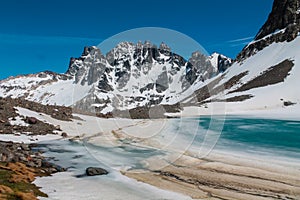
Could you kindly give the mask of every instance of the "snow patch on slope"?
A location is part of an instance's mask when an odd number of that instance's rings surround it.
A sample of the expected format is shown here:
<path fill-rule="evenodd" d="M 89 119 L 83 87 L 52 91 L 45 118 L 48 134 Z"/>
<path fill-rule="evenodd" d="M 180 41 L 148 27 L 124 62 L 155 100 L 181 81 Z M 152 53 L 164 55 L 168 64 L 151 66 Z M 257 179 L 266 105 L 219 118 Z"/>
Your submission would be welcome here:
<path fill-rule="evenodd" d="M 61 79 L 57 78 L 50 74 L 40 76 L 40 73 L 35 75 L 31 75 L 11 78 L 1 81 L 0 96 L 5 97 L 19 98 L 22 97 L 29 100 L 44 104 L 71 106 L 77 101 L 81 99 L 86 96 L 89 92 L 93 85 L 86 85 L 74 84 L 74 79 Z"/>
<path fill-rule="evenodd" d="M 54 83 L 45 85 L 37 88 L 36 90 L 32 91 L 30 91 L 29 96 L 27 99 L 30 100 L 45 104 L 69 106 L 73 105 L 73 104 L 86 96 L 89 92 L 92 86 L 87 85 L 74 84 L 74 80 L 70 80 L 64 81 L 61 80 Z"/>
<path fill-rule="evenodd" d="M 224 95 L 221 99 L 223 100 L 237 96 L 244 95 L 249 95 L 254 96 L 251 98 L 242 102 L 210 103 L 205 106 L 211 111 L 214 110 L 215 114 L 250 114 L 275 113 L 279 114 L 281 112 L 287 115 L 289 111 L 294 119 L 296 114 L 294 113 L 293 108 L 298 111 L 300 103 L 299 83 L 300 71 L 300 37 L 297 37 L 296 39 L 290 42 L 274 43 L 247 59 L 242 63 L 234 63 L 226 72 L 224 78 L 219 82 L 217 86 L 224 84 L 231 78 L 244 72 L 248 71 L 248 74 L 241 78 L 240 82 L 227 90 L 223 91 Z M 294 66 L 284 81 L 276 84 L 255 88 L 240 92 L 228 93 L 228 92 L 233 91 L 243 85 L 257 77 L 270 68 L 277 65 L 285 60 L 289 60 L 293 62 Z M 227 111 L 224 113 L 224 110 L 217 110 L 213 108 L 220 104 L 224 104 Z M 288 101 L 296 104 L 288 107 L 284 106 L 284 102 Z M 196 112 L 205 114 L 210 113 L 201 108 Z M 210 82 L 220 77 L 221 75 L 218 76 L 208 81 Z M 195 115 L 194 111 L 191 115 Z"/>

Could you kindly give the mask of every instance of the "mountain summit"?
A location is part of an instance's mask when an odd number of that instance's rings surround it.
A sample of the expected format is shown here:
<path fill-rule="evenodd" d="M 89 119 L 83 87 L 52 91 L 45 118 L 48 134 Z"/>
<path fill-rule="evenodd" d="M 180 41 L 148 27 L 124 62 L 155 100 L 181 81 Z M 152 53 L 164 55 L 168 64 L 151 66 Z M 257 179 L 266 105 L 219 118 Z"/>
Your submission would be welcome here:
<path fill-rule="evenodd" d="M 296 37 L 291 33 L 295 33 L 300 30 L 300 0 L 275 0 L 273 6 L 272 11 L 269 16 L 266 22 L 262 27 L 256 36 L 255 40 L 263 39 L 262 38 L 277 31 L 287 28 L 293 30 L 292 32 L 287 32 L 287 34 L 290 34 L 290 38 L 286 39 L 291 40 Z"/>
<path fill-rule="evenodd" d="M 247 45 L 241 52 L 237 57 L 237 61 L 241 61 L 253 55 L 257 52 L 263 49 L 271 44 L 275 42 L 282 42 L 286 41 L 289 42 L 295 39 L 298 35 L 300 31 L 300 0 L 275 0 L 273 4 L 272 10 L 267 20 L 255 37 L 254 41 Z"/>
<path fill-rule="evenodd" d="M 167 44 L 161 43 L 158 47 L 150 42 L 146 41 L 135 44 L 130 42 L 121 42 L 105 55 L 96 46 L 85 47 L 82 54 L 79 58 L 71 58 L 68 69 L 65 74 L 59 74 L 47 72 L 43 72 L 38 74 L 12 78 L 2 81 L 0 89 L 2 96 L 20 97 L 46 104 L 53 104 L 71 106 L 77 109 L 88 111 L 97 111 L 97 113 L 107 114 L 113 112 L 123 110 L 133 109 L 141 107 L 149 107 L 160 104 L 167 105 L 173 105 L 179 102 L 182 97 L 182 93 L 192 90 L 192 86 L 201 82 L 201 83 L 225 71 L 232 63 L 231 59 L 216 53 L 210 56 L 206 56 L 198 52 L 194 52 L 188 60 L 173 52 Z"/>

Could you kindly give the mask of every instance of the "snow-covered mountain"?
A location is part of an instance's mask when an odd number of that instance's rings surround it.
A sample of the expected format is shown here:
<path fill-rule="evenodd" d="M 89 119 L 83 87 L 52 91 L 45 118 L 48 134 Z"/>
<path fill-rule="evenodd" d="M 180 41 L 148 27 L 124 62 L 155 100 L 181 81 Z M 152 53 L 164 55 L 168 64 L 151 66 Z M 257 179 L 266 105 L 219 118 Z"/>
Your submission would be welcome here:
<path fill-rule="evenodd" d="M 300 38 L 299 34 L 300 28 L 300 0 L 275 0 L 272 11 L 269 16 L 267 21 L 260 30 L 254 40 L 247 45 L 237 57 L 234 63 L 226 72 L 215 77 L 207 81 L 207 84 L 201 85 L 195 90 L 194 95 L 182 100 L 186 105 L 205 104 L 207 108 L 211 108 L 217 104 L 224 103 L 228 113 L 248 113 L 255 110 L 260 111 L 280 110 L 285 109 L 289 106 L 292 108 L 299 107 L 300 101 L 300 95 L 298 87 L 300 74 Z"/>
<path fill-rule="evenodd" d="M 71 58 L 69 68 L 65 74 L 58 74 L 50 72 L 43 72 L 31 75 L 14 77 L 1 81 L 0 92 L 1 96 L 17 98 L 22 97 L 27 99 L 45 104 L 53 104 L 71 106 L 75 108 L 87 111 L 95 111 L 106 114 L 116 110 L 126 110 L 141 107 L 148 107 L 159 104 L 170 105 L 178 103 L 182 93 L 187 90 L 193 85 L 211 78 L 224 71 L 231 65 L 231 59 L 216 53 L 208 57 L 198 52 L 194 52 L 188 61 L 179 55 L 171 51 L 170 47 L 163 43 L 158 47 L 148 42 L 135 44 L 128 42 L 123 42 L 119 44 L 105 55 L 96 47 L 85 47 L 82 55 L 78 58 Z"/>
<path fill-rule="evenodd" d="M 272 11 L 268 19 L 259 31 L 255 39 L 244 48 L 234 61 L 222 55 L 215 53 L 208 57 L 198 52 L 194 52 L 188 60 L 171 51 L 170 47 L 163 43 L 158 47 L 149 42 L 133 44 L 129 42 L 123 42 L 119 44 L 105 55 L 96 47 L 86 47 L 80 58 L 71 58 L 69 68 L 65 74 L 58 74 L 51 72 L 43 72 L 36 74 L 9 78 L 0 82 L 0 97 L 20 97 L 45 104 L 53 104 L 70 106 L 85 111 L 92 111 L 109 116 L 123 116 L 129 113 L 131 117 L 147 117 L 150 108 L 156 105 L 163 105 L 163 109 L 159 109 L 154 112 L 163 112 L 178 111 L 181 107 L 205 105 L 208 107 L 218 102 L 225 102 L 231 108 L 242 111 L 271 109 L 284 107 L 300 103 L 300 94 L 297 89 L 300 73 L 300 19 L 299 0 L 275 0 Z"/>

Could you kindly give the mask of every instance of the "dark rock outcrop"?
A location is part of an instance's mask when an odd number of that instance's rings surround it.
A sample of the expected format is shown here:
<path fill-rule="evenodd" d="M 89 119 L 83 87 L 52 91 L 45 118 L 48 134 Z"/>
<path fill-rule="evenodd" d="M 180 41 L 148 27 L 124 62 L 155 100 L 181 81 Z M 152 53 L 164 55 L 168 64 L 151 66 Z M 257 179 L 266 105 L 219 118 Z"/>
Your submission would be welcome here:
<path fill-rule="evenodd" d="M 266 36 L 279 30 L 286 28 L 291 25 L 295 24 L 299 25 L 300 20 L 299 9 L 300 0 L 275 0 L 273 6 L 272 10 L 266 22 L 262 27 L 257 35 L 256 34 L 255 40 L 257 40 L 261 39 Z"/>
<path fill-rule="evenodd" d="M 218 55 L 217 66 L 217 73 L 221 73 L 226 71 L 232 64 L 232 60 L 224 56 L 220 55 Z"/>
<path fill-rule="evenodd" d="M 284 101 L 283 104 L 285 106 L 291 106 L 297 104 L 290 101 Z"/>
<path fill-rule="evenodd" d="M 65 138 L 68 137 L 67 133 L 64 132 L 60 135 Z"/>
<path fill-rule="evenodd" d="M 300 0 L 274 0 L 273 7 L 271 12 L 266 22 L 262 27 L 256 36 L 254 41 L 245 47 L 237 57 L 236 60 L 240 62 L 266 47 L 275 42 L 282 42 L 286 41 L 289 42 L 295 39 L 298 35 L 300 31 Z"/>
<path fill-rule="evenodd" d="M 79 83 L 84 86 L 87 82 L 88 85 L 94 84 L 93 83 L 97 82 L 98 78 L 104 71 L 106 67 L 106 61 L 105 57 L 98 48 L 94 46 L 89 46 L 91 47 L 84 47 L 84 50 L 82 54 L 79 58 L 71 58 L 70 61 L 68 69 L 66 73 L 67 75 L 76 77 L 75 78 L 75 83 Z"/>
<path fill-rule="evenodd" d="M 42 168 L 45 172 L 49 174 L 57 172 L 65 171 L 65 169 L 59 166 L 53 164 L 47 161 L 47 159 L 41 155 L 41 153 L 33 151 L 32 148 L 36 146 L 35 144 L 28 144 L 20 143 L 8 142 L 0 141 L 0 162 L 5 163 L 16 162 L 20 162 L 24 164 L 29 167 L 38 168 Z"/>
<path fill-rule="evenodd" d="M 44 105 L 26 100 L 22 99 L 2 98 L 0 96 L 0 134 L 20 134 L 25 133 L 28 135 L 38 135 L 55 134 L 54 131 L 60 131 L 60 127 L 41 121 L 34 117 L 20 116 L 16 111 L 16 107 L 20 107 L 29 109 L 37 112 L 43 115 L 42 113 L 49 115 L 56 119 L 69 121 L 72 117 L 72 109 L 68 107 L 48 105 Z M 18 117 L 25 122 L 28 123 L 28 126 L 19 125 L 10 122 Z"/>
<path fill-rule="evenodd" d="M 89 176 L 103 175 L 107 175 L 109 172 L 106 170 L 102 168 L 92 167 L 88 167 L 86 170 L 86 175 Z"/>
<path fill-rule="evenodd" d="M 263 87 L 280 83 L 284 81 L 294 66 L 294 65 L 293 61 L 289 60 L 285 60 L 280 63 L 267 69 L 267 70 L 263 72 L 258 76 L 244 84 L 242 86 L 235 90 L 230 91 L 229 93 L 241 92 L 249 90 L 255 88 Z"/>

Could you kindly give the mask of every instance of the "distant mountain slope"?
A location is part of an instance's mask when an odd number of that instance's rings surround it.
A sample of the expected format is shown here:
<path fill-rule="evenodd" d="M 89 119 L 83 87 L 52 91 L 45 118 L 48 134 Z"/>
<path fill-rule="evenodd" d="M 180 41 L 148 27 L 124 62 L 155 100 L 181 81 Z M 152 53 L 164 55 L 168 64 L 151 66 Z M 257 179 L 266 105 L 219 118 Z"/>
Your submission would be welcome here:
<path fill-rule="evenodd" d="M 297 104 L 300 105 L 300 95 L 298 87 L 300 74 L 300 43 L 299 30 L 300 24 L 299 15 L 300 11 L 299 4 L 299 0 L 275 0 L 272 11 L 267 21 L 260 30 L 254 40 L 244 48 L 230 68 L 223 74 L 221 74 L 209 80 L 206 85 L 196 89 L 193 95 L 183 100 L 185 105 L 208 104 L 205 106 L 213 106 L 217 102 L 227 102 L 225 106 L 231 111 L 244 112 L 255 110 L 263 110 L 278 109 Z"/>
<path fill-rule="evenodd" d="M 3 97 L 22 98 L 44 104 L 59 105 L 63 105 L 70 106 L 75 102 L 79 100 L 87 94 L 92 87 L 87 85 L 74 84 L 74 77 L 66 74 L 59 74 L 52 72 L 40 72 L 40 73 L 28 75 L 22 75 L 15 77 L 11 77 L 7 79 L 0 81 L 0 96 Z"/>
<path fill-rule="evenodd" d="M 163 43 L 158 47 L 148 42 L 135 44 L 128 42 L 122 42 L 105 55 L 96 47 L 85 47 L 82 55 L 78 58 L 71 58 L 69 68 L 65 74 L 58 74 L 51 72 L 43 72 L 31 75 L 14 77 L 1 81 L 0 91 L 0 95 L 4 97 L 22 97 L 27 99 L 45 104 L 53 104 L 71 106 L 75 108 L 88 111 L 92 111 L 96 110 L 103 114 L 109 113 L 115 110 L 126 110 L 141 107 L 149 107 L 152 105 L 165 104 L 170 105 L 178 103 L 182 93 L 187 90 L 193 85 L 213 77 L 220 73 L 225 71 L 232 63 L 231 59 L 216 53 L 209 57 L 204 55 L 199 52 L 194 52 L 188 61 L 179 55 L 171 51 L 170 47 Z"/>

